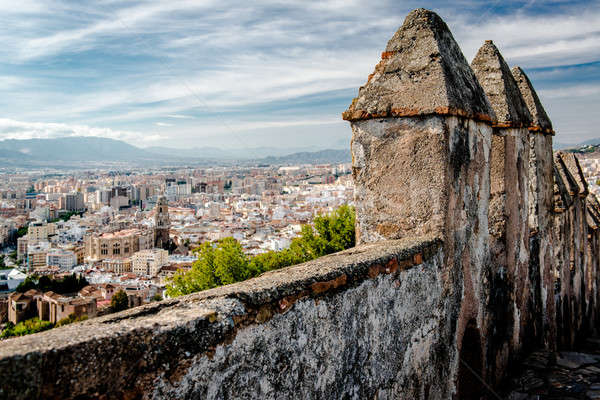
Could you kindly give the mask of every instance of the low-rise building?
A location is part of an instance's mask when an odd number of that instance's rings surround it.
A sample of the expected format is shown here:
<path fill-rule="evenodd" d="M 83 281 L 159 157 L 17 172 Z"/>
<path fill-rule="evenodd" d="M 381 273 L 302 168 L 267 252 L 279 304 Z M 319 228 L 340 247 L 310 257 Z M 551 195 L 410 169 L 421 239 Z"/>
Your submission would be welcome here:
<path fill-rule="evenodd" d="M 32 289 L 24 293 L 17 292 L 10 294 L 8 301 L 8 318 L 9 322 L 16 324 L 22 321 L 36 316 L 37 312 L 35 297 L 41 293 L 34 289 Z"/>
<path fill-rule="evenodd" d="M 11 292 L 15 290 L 19 284 L 23 282 L 26 278 L 26 274 L 23 273 L 16 269 L 10 270 L 0 270 L 0 292 Z"/>
<path fill-rule="evenodd" d="M 114 272 L 120 274 L 132 272 L 132 263 L 131 258 L 109 258 L 102 260 L 101 266 L 102 270 Z"/>
<path fill-rule="evenodd" d="M 8 317 L 9 321 L 15 324 L 27 319 L 32 318 L 37 316 L 39 319 L 56 323 L 62 319 L 72 316 L 79 317 L 84 316 L 93 317 L 97 316 L 96 298 L 93 297 L 71 296 L 62 295 L 51 291 L 45 293 L 32 289 L 24 293 L 14 293 L 9 296 Z"/>

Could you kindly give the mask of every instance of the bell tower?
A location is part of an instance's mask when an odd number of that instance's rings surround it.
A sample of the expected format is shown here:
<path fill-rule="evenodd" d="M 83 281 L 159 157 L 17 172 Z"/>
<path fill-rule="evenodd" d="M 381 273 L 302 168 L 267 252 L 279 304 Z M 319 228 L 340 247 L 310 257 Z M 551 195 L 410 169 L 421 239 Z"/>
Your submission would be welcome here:
<path fill-rule="evenodd" d="M 157 248 L 168 249 L 169 243 L 170 242 L 169 233 L 170 223 L 168 211 L 168 204 L 165 196 L 159 196 L 155 207 L 154 224 L 154 247 Z"/>

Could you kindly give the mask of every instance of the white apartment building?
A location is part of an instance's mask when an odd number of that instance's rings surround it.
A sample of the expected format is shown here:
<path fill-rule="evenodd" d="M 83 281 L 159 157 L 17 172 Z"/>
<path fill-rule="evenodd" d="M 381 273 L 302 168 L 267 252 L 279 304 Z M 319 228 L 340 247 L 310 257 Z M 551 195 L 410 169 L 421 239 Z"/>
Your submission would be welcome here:
<path fill-rule="evenodd" d="M 46 262 L 47 266 L 58 266 L 62 270 L 69 270 L 77 265 L 77 256 L 74 252 L 70 250 L 60 249 L 52 249 L 47 252 L 46 258 Z"/>
<path fill-rule="evenodd" d="M 166 250 L 154 248 L 154 249 L 143 250 L 136 253 L 132 256 L 132 272 L 136 274 L 143 275 L 153 276 L 157 275 L 161 267 L 169 263 L 168 253 Z"/>

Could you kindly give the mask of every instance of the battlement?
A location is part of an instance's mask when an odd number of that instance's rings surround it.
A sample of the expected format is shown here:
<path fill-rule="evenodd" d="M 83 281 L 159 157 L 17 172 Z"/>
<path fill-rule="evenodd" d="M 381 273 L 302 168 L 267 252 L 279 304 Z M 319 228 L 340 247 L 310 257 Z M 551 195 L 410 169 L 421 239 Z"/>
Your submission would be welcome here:
<path fill-rule="evenodd" d="M 426 371 L 428 359 L 422 359 L 418 352 L 424 341 L 437 334 L 430 329 L 437 324 L 436 299 L 442 291 L 437 284 L 441 258 L 441 240 L 433 238 L 421 238 L 364 245 L 300 265 L 267 273 L 251 280 L 149 305 L 28 336 L 6 340 L 0 348 L 0 370 L 4 373 L 0 391 L 0 398 L 22 399 L 111 398 L 183 398 L 286 397 L 339 398 L 354 393 L 360 397 L 372 397 L 382 386 L 397 387 L 396 377 L 415 375 L 413 370 L 404 371 L 404 364 L 410 360 Z M 355 367 L 365 362 L 373 365 L 372 374 L 366 381 L 363 371 Z M 429 328 L 414 326 L 417 320 L 427 322 Z M 406 360 L 396 358 L 399 353 L 406 353 Z M 399 340 L 397 335 L 403 335 L 408 341 Z"/>

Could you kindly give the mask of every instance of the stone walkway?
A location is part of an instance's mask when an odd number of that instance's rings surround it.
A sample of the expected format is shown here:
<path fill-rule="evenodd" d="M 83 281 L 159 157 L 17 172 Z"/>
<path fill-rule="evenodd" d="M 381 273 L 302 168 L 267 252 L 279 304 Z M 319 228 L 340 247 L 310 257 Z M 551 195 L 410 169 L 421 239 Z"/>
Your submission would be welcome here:
<path fill-rule="evenodd" d="M 522 369 L 520 375 L 510 381 L 510 393 L 506 400 L 543 400 L 600 399 L 600 338 L 589 338 L 582 346 L 580 351 L 557 352 L 539 351 L 532 353 L 522 364 Z"/>

